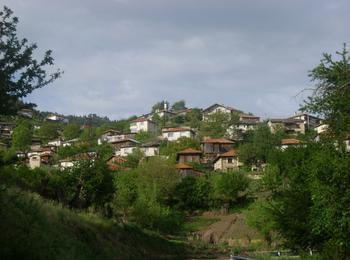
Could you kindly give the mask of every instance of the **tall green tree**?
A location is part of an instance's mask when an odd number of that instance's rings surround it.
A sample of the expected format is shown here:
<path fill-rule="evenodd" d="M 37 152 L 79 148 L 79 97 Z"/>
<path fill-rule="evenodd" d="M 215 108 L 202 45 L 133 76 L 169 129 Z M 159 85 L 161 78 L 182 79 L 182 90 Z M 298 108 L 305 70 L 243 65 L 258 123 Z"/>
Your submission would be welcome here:
<path fill-rule="evenodd" d="M 79 137 L 80 133 L 80 126 L 78 124 L 72 123 L 66 125 L 63 130 L 63 135 L 65 139 L 66 140 L 70 140 Z"/>
<path fill-rule="evenodd" d="M 52 51 L 50 50 L 46 51 L 43 58 L 39 61 L 34 58 L 34 52 L 37 47 L 36 43 L 28 43 L 28 39 L 19 39 L 17 36 L 17 30 L 18 18 L 14 16 L 12 10 L 5 6 L 4 6 L 2 11 L 0 11 L 0 114 L 15 114 L 21 104 L 20 99 L 26 96 L 36 89 L 47 85 L 57 79 L 62 73 L 58 70 L 49 74 L 46 70 L 48 66 L 52 66 L 54 60 L 51 55 Z"/>
<path fill-rule="evenodd" d="M 200 128 L 200 132 L 202 136 L 209 136 L 215 138 L 226 136 L 228 128 L 238 122 L 239 118 L 238 114 L 232 114 L 224 113 L 219 111 L 219 112 L 214 113 L 209 115 L 206 119 L 201 122 Z"/>
<path fill-rule="evenodd" d="M 323 53 L 323 58 L 318 66 L 317 66 L 311 71 L 309 75 L 312 81 L 316 82 L 316 85 L 311 96 L 309 96 L 302 108 L 305 111 L 321 115 L 325 118 L 325 123 L 329 124 L 329 127 L 333 134 L 340 137 L 344 137 L 344 135 L 350 132 L 350 56 L 345 44 L 342 50 L 336 53 L 339 59 L 334 59 L 331 54 Z"/>
<path fill-rule="evenodd" d="M 32 132 L 30 128 L 25 124 L 21 124 L 15 128 L 12 137 L 12 147 L 15 149 L 23 151 L 26 151 L 29 147 L 32 141 Z"/>
<path fill-rule="evenodd" d="M 58 137 L 59 133 L 58 134 L 59 127 L 56 123 L 46 122 L 48 123 L 44 123 L 40 128 L 38 132 L 39 137 L 44 141 L 46 142 L 50 140 L 54 139 Z"/>
<path fill-rule="evenodd" d="M 181 110 L 186 109 L 186 107 L 185 100 L 180 100 L 174 103 L 173 104 L 171 108 L 173 109 L 171 110 L 177 111 Z"/>

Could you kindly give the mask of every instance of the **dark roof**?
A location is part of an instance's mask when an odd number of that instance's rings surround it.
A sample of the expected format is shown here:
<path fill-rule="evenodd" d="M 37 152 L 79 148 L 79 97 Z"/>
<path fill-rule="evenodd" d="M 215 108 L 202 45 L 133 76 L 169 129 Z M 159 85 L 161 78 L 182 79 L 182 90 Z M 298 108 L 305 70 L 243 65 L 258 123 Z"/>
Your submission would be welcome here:
<path fill-rule="evenodd" d="M 209 138 L 204 140 L 203 139 L 202 143 L 216 143 L 229 144 L 233 144 L 234 142 L 230 140 L 223 138 Z"/>
<path fill-rule="evenodd" d="M 194 132 L 194 130 L 188 127 L 177 127 L 175 128 L 162 128 L 162 133 L 170 132 L 174 132 L 189 131 Z"/>
<path fill-rule="evenodd" d="M 241 112 L 240 110 L 230 107 L 223 105 L 221 105 L 217 103 L 214 104 L 203 110 L 203 113 L 205 113 L 218 107 L 224 107 L 232 112 Z"/>

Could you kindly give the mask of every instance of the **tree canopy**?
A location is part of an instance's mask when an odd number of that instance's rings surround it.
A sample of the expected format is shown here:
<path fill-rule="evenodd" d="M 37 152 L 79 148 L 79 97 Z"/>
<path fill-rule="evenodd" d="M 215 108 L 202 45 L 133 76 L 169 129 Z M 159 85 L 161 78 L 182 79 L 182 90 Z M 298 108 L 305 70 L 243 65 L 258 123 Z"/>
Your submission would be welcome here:
<path fill-rule="evenodd" d="M 33 56 L 34 52 L 37 48 L 36 43 L 28 43 L 27 38 L 19 39 L 17 36 L 17 30 L 18 18 L 13 15 L 13 11 L 4 5 L 2 12 L 0 10 L 0 114 L 14 114 L 20 107 L 20 99 L 26 96 L 36 89 L 47 85 L 52 82 L 60 76 L 61 72 L 59 69 L 53 72 L 47 72 L 47 66 L 52 66 L 54 60 L 51 55 L 53 51 L 49 50 L 46 51 L 42 60 L 36 60 Z"/>
<path fill-rule="evenodd" d="M 341 136 L 349 132 L 350 132 L 350 57 L 345 45 L 342 50 L 336 53 L 339 57 L 338 61 L 334 59 L 331 54 L 323 53 L 323 58 L 317 66 L 313 69 L 311 71 L 309 75 L 312 80 L 316 82 L 316 86 L 313 90 L 312 95 L 306 100 L 302 110 L 318 114 L 325 118 L 325 123 L 329 124 L 329 128 L 334 135 Z"/>

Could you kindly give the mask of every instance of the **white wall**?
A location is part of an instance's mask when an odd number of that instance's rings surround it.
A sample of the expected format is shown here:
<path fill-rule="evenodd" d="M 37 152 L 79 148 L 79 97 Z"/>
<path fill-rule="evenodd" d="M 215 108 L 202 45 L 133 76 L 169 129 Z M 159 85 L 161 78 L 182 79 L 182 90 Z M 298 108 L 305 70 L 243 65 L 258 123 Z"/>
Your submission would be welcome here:
<path fill-rule="evenodd" d="M 168 132 L 162 133 L 162 137 L 168 139 L 170 141 L 174 141 L 180 138 L 181 137 L 185 137 L 192 138 L 194 136 L 192 132 L 190 131 L 179 131 L 175 132 Z"/>

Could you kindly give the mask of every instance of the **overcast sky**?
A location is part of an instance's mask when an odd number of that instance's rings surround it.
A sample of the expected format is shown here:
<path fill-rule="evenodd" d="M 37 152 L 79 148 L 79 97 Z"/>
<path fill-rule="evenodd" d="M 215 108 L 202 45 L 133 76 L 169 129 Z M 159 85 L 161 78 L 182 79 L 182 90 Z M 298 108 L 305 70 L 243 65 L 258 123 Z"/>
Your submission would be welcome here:
<path fill-rule="evenodd" d="M 184 98 L 189 107 L 207 107 L 214 103 L 222 103 L 264 117 L 281 117 L 290 115 L 297 110 L 304 97 L 295 95 L 312 84 L 308 77 L 308 71 L 318 64 L 324 52 L 334 53 L 345 42 L 350 44 L 350 0 L 344 0 L 195 0 L 40 0 L 0 0 L 4 4 L 11 8 L 20 19 L 18 28 L 20 37 L 25 37 L 39 45 L 38 58 L 45 49 L 52 49 L 56 65 L 66 73 L 51 85 L 33 92 L 26 100 L 36 103 L 40 110 L 79 115 L 93 113 L 117 119 L 148 112 L 153 104 L 164 99 L 172 102 Z"/>

